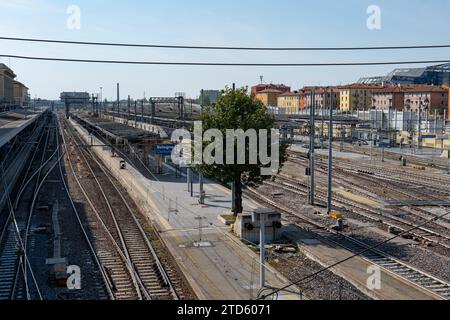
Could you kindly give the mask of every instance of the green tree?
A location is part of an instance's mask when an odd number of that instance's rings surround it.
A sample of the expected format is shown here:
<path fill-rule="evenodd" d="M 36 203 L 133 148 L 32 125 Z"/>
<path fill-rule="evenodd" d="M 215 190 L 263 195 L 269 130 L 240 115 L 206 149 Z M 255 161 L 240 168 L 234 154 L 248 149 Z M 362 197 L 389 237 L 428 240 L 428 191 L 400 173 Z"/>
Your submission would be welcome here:
<path fill-rule="evenodd" d="M 247 88 L 242 88 L 234 91 L 227 88 L 213 107 L 206 107 L 200 118 L 202 122 L 204 132 L 210 129 L 219 129 L 225 138 L 227 129 L 241 129 L 245 132 L 250 129 L 258 131 L 265 128 L 269 132 L 267 142 L 268 150 L 268 154 L 272 155 L 271 144 L 271 137 L 270 133 L 275 124 L 275 118 L 267 113 L 267 109 L 260 101 L 252 99 L 247 93 Z M 261 168 L 265 167 L 258 158 L 257 164 L 249 164 L 249 158 L 251 150 L 249 150 L 249 139 L 245 139 L 246 160 L 246 164 L 237 164 L 237 155 L 238 151 L 237 140 L 235 137 L 234 142 L 234 148 L 235 164 L 228 164 L 225 160 L 223 164 L 203 164 L 197 166 L 197 170 L 207 176 L 218 180 L 228 184 L 233 183 L 235 192 L 234 213 L 236 215 L 243 212 L 242 198 L 243 184 L 257 183 L 271 176 L 261 176 Z M 286 154 L 287 144 L 282 144 L 280 150 L 280 168 L 286 159 Z M 223 147 L 223 153 L 224 159 L 227 159 L 227 140 Z M 209 145 L 216 143 L 216 141 L 204 141 L 203 151 Z M 260 138 L 258 134 L 258 147 Z"/>

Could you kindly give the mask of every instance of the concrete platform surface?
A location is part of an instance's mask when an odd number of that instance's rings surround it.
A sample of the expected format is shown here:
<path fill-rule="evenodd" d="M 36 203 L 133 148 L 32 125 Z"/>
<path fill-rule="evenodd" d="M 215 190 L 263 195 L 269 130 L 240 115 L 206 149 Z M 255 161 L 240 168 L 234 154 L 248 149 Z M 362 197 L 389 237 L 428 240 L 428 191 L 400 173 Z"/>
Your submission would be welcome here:
<path fill-rule="evenodd" d="M 27 111 L 23 113 L 17 114 L 17 112 L 13 114 L 8 113 L 4 114 L 0 118 L 0 148 L 12 140 L 32 123 L 41 115 L 43 111 L 41 110 L 34 113 Z"/>

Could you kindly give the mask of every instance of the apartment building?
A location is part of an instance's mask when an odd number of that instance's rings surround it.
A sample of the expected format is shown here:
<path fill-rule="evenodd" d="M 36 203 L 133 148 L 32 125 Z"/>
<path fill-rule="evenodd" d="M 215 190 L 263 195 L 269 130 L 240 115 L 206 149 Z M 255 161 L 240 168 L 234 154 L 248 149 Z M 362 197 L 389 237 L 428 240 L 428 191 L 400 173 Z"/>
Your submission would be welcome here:
<path fill-rule="evenodd" d="M 382 87 L 377 85 L 362 84 L 356 83 L 348 85 L 339 87 L 340 99 L 340 109 L 344 111 L 351 111 L 360 110 L 358 111 L 368 110 L 372 109 L 373 97 L 373 92 L 376 90 Z"/>
<path fill-rule="evenodd" d="M 404 95 L 405 95 L 403 86 L 397 85 L 399 86 L 386 86 L 382 88 L 374 90 L 373 93 L 372 105 L 371 109 L 382 110 L 387 110 L 392 109 L 390 110 L 404 111 Z"/>
<path fill-rule="evenodd" d="M 428 110 L 432 112 L 436 110 L 441 114 L 448 110 L 449 98 L 449 93 L 448 89 L 436 86 L 428 85 L 410 85 L 404 87 L 404 111 L 410 111 L 417 112 L 421 107 L 421 110 Z"/>
<path fill-rule="evenodd" d="M 276 107 L 278 103 L 278 98 L 283 92 L 279 90 L 273 89 L 266 89 L 264 90 L 259 92 L 255 94 L 255 99 L 260 101 L 267 107 Z"/>
<path fill-rule="evenodd" d="M 8 67 L 4 64 L 0 62 L 0 103 L 14 104 L 14 80 L 16 77 L 15 73 Z"/>
<path fill-rule="evenodd" d="M 296 92 L 290 92 L 284 93 L 278 96 L 278 100 L 277 105 L 279 108 L 283 109 L 285 113 L 293 113 L 297 112 L 302 109 L 301 108 L 301 103 L 303 98 L 303 94 L 300 92 L 294 91 Z"/>
<path fill-rule="evenodd" d="M 14 91 L 14 104 L 16 105 L 23 106 L 27 106 L 29 98 L 28 93 L 28 89 L 25 85 L 18 81 L 14 81 L 13 83 Z"/>
<path fill-rule="evenodd" d="M 301 103 L 301 110 L 306 109 L 311 106 L 312 98 L 312 94 L 314 91 L 314 101 L 317 109 L 321 109 L 328 110 L 330 106 L 331 99 L 333 99 L 333 109 L 340 109 L 340 94 L 339 90 L 335 87 L 328 87 L 316 86 L 314 87 L 305 87 L 300 90 L 303 96 L 303 100 Z"/>

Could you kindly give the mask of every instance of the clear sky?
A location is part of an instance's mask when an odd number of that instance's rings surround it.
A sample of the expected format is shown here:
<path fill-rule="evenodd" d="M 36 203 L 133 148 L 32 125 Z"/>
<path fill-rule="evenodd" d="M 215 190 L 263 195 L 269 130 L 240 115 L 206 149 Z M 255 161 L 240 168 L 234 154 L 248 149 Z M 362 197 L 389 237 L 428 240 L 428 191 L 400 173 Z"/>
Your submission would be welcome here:
<path fill-rule="evenodd" d="M 0 36 L 45 38 L 86 41 L 130 42 L 164 44 L 234 46 L 350 46 L 434 44 L 450 43 L 449 21 L 450 0 L 341 0 L 232 0 L 220 1 L 202 0 L 116 1 L 104 0 L 0 0 Z M 122 94 L 129 94 L 137 98 L 142 97 L 145 90 L 147 96 L 172 96 L 176 92 L 186 92 L 188 96 L 196 96 L 200 89 L 220 89 L 234 82 L 239 86 L 252 85 L 259 82 L 260 74 L 268 82 L 289 84 L 296 89 L 304 85 L 342 84 L 356 81 L 361 76 L 382 75 L 390 71 L 393 66 L 315 68 L 221 67 L 145 66 L 103 65 L 11 60 L 3 59 L 18 74 L 18 79 L 29 86 L 33 97 L 57 98 L 61 91 L 81 91 L 98 92 L 101 85 L 104 89 L 104 97 L 111 98 L 115 96 L 115 83 L 120 81 Z M 132 60 L 237 62 L 328 62 L 386 60 L 437 60 L 450 58 L 450 49 L 408 51 L 366 52 L 236 52 L 100 47 L 86 47 L 0 41 L 0 53 L 5 54 L 31 55 L 57 57 Z M 381 10 L 381 30 L 367 29 L 367 7 L 377 5 Z M 81 10 L 80 29 L 70 30 L 67 26 L 67 7 L 77 5 Z"/>

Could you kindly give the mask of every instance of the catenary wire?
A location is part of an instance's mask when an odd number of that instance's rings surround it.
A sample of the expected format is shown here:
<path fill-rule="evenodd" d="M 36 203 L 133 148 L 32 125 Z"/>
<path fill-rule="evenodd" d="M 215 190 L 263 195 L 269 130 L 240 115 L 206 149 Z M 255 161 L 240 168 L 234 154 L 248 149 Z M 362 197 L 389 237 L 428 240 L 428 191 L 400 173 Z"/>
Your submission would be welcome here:
<path fill-rule="evenodd" d="M 163 65 L 186 66 L 224 66 L 247 67 L 321 67 L 344 66 L 366 66 L 389 65 L 423 64 L 429 64 L 450 63 L 450 59 L 436 60 L 423 60 L 401 61 L 390 61 L 368 62 L 347 62 L 325 63 L 236 63 L 214 62 L 199 62 L 149 61 L 116 60 L 84 59 L 65 58 L 47 57 L 28 56 L 16 55 L 1 54 L 0 58 L 11 58 L 25 60 L 52 61 L 57 62 L 95 63 L 108 64 L 148 65 Z"/>
<path fill-rule="evenodd" d="M 146 48 L 180 49 L 207 50 L 224 50 L 247 51 L 357 51 L 380 50 L 399 50 L 422 49 L 433 49 L 450 48 L 450 44 L 424 45 L 387 46 L 368 46 L 346 47 L 255 47 L 233 46 L 205 46 L 183 45 L 150 44 L 99 42 L 77 41 L 64 40 L 31 38 L 11 37 L 0 37 L 0 40 L 28 42 L 63 44 L 76 45 L 101 46 L 125 47 Z"/>

